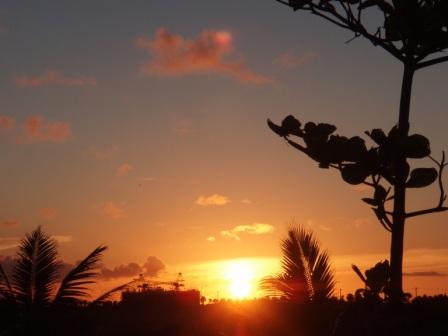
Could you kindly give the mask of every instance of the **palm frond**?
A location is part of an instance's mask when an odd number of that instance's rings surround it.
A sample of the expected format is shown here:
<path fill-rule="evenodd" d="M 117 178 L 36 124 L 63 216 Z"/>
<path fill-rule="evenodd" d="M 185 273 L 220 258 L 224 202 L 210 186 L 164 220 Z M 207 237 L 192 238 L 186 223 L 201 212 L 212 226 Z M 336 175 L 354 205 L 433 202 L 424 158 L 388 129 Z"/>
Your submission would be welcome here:
<path fill-rule="evenodd" d="M 9 278 L 1 264 L 0 265 L 0 298 L 7 299 L 14 299 L 14 293 L 13 289 L 9 280 Z"/>
<path fill-rule="evenodd" d="M 304 300 L 307 296 L 307 288 L 306 284 L 302 281 L 294 278 L 289 278 L 283 274 L 277 274 L 279 275 L 270 276 L 263 278 L 260 282 L 260 287 L 267 295 L 277 297 L 283 298 L 289 301 L 296 302 L 300 302 Z"/>
<path fill-rule="evenodd" d="M 354 271 L 363 282 L 366 283 L 367 280 L 366 279 L 357 265 L 352 264 L 352 268 Z"/>
<path fill-rule="evenodd" d="M 96 270 L 99 266 L 100 261 L 103 253 L 107 248 L 106 246 L 99 246 L 66 275 L 62 281 L 53 302 L 55 304 L 60 304 L 72 302 L 75 302 L 88 295 L 88 285 L 96 282 L 95 279 L 99 274 Z"/>
<path fill-rule="evenodd" d="M 104 293 L 95 299 L 92 303 L 93 304 L 100 304 L 105 302 L 108 301 L 111 296 L 116 293 L 124 290 L 134 283 L 135 283 L 135 280 L 132 280 L 132 281 L 116 287 Z"/>
<path fill-rule="evenodd" d="M 293 301 L 313 300 L 330 298 L 334 291 L 335 284 L 334 273 L 331 267 L 328 253 L 320 249 L 319 244 L 313 233 L 300 227 L 291 227 L 288 231 L 288 236 L 281 242 L 282 254 L 281 266 L 283 270 L 281 274 L 263 279 L 261 283 L 261 288 L 267 292 L 279 296 L 283 296 Z"/>
<path fill-rule="evenodd" d="M 56 241 L 42 231 L 40 226 L 30 234 L 27 234 L 20 244 L 17 254 L 18 259 L 14 268 L 12 279 L 12 286 L 16 295 L 17 301 L 22 304 L 32 304 L 45 305 L 50 303 L 51 295 L 57 282 L 60 264 L 57 260 L 57 246 Z"/>

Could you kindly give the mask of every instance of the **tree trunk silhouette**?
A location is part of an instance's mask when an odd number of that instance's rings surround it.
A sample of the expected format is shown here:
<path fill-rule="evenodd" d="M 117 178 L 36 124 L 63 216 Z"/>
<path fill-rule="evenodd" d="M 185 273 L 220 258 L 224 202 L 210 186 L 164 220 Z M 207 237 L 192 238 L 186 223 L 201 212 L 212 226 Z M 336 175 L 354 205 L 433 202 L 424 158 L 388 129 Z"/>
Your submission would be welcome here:
<path fill-rule="evenodd" d="M 403 289 L 402 282 L 403 253 L 404 233 L 404 229 L 406 218 L 406 208 L 405 210 L 406 196 L 407 162 L 406 157 L 402 151 L 398 151 L 396 158 L 395 169 L 394 203 L 391 248 L 390 254 L 391 258 L 391 299 L 394 303 L 398 303 L 402 298 Z M 409 132 L 409 118 L 413 78 L 415 70 L 412 65 L 405 64 L 403 74 L 398 125 L 399 143 L 402 144 L 405 142 Z M 403 148 L 401 145 L 399 148 Z"/>

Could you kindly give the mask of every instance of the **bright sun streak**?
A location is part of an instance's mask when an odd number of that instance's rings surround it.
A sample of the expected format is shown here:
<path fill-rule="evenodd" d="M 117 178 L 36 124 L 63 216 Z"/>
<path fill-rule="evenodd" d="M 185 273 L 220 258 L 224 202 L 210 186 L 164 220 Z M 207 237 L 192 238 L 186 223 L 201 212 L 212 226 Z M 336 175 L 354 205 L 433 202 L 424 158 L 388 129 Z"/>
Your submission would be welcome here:
<path fill-rule="evenodd" d="M 254 272 L 253 266 L 250 262 L 246 261 L 238 260 L 239 261 L 234 261 L 228 264 L 226 271 L 226 277 L 229 282 L 229 287 L 230 293 L 234 299 L 242 299 L 247 298 L 251 295 L 253 290 Z"/>

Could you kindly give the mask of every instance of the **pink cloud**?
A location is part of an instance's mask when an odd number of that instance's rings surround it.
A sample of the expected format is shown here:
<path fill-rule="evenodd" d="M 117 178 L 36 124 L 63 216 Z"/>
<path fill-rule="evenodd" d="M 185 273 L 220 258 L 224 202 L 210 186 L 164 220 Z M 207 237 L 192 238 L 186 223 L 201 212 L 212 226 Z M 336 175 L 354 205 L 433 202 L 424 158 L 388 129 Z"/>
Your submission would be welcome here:
<path fill-rule="evenodd" d="M 106 147 L 102 148 L 96 147 L 90 147 L 86 149 L 86 154 L 95 159 L 100 160 L 108 160 L 112 159 L 118 155 L 120 151 L 119 147 L 113 146 L 115 147 Z"/>
<path fill-rule="evenodd" d="M 113 219 L 121 219 L 126 217 L 126 212 L 125 207 L 121 205 L 110 201 L 103 204 L 100 208 L 100 212 L 105 216 L 109 217 Z"/>
<path fill-rule="evenodd" d="M 56 210 L 51 208 L 40 208 L 38 212 L 39 217 L 46 220 L 53 220 L 56 216 Z"/>
<path fill-rule="evenodd" d="M 129 174 L 134 168 L 129 164 L 128 163 L 124 163 L 118 167 L 116 173 L 117 176 L 125 176 Z"/>
<path fill-rule="evenodd" d="M 230 55 L 234 52 L 233 38 L 232 34 L 227 31 L 204 30 L 194 39 L 187 39 L 180 35 L 173 34 L 163 28 L 157 30 L 153 39 L 149 39 L 142 37 L 138 38 L 136 42 L 137 47 L 146 51 L 152 56 L 150 60 L 143 64 L 141 71 L 147 75 L 169 76 L 184 75 L 195 73 L 216 73 L 222 75 L 228 76 L 243 82 L 255 84 L 263 84 L 271 81 L 267 77 L 256 73 L 248 68 L 241 59 L 230 61 L 226 60 L 226 56 Z"/>
<path fill-rule="evenodd" d="M 16 227 L 20 224 L 19 223 L 17 220 L 9 219 L 10 220 L 6 220 L 0 221 L 0 227 L 5 228 L 11 228 Z"/>
<path fill-rule="evenodd" d="M 46 142 L 51 142 L 60 143 L 64 142 L 70 138 L 72 134 L 71 127 L 69 123 L 65 122 L 52 122 L 46 121 L 40 116 L 31 116 L 26 119 L 23 128 L 24 133 L 23 138 L 24 136 L 23 142 L 27 143 Z"/>
<path fill-rule="evenodd" d="M 193 124 L 191 121 L 187 120 L 184 120 L 178 119 L 174 121 L 173 129 L 172 127 L 173 132 L 179 135 L 187 135 L 193 132 Z"/>
<path fill-rule="evenodd" d="M 57 71 L 46 71 L 40 75 L 36 76 L 27 76 L 23 75 L 14 77 L 13 82 L 16 86 L 23 87 L 31 87 L 54 86 L 95 86 L 97 83 L 96 79 L 92 77 L 68 77 Z"/>
<path fill-rule="evenodd" d="M 274 65 L 275 64 L 288 69 L 300 67 L 310 62 L 318 56 L 315 53 L 311 52 L 306 53 L 300 56 L 297 56 L 291 53 L 287 52 L 286 52 L 277 57 L 274 61 Z"/>
<path fill-rule="evenodd" d="M 6 116 L 0 116 L 0 130 L 5 129 L 11 129 L 14 127 L 15 121 L 13 118 Z"/>

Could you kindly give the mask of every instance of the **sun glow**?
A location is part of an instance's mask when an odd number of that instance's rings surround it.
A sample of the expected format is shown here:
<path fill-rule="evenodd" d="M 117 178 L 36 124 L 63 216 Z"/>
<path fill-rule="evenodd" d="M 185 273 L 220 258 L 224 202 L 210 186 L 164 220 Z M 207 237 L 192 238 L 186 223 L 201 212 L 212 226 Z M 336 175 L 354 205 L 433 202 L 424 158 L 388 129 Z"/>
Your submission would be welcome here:
<path fill-rule="evenodd" d="M 253 293 L 255 279 L 254 281 L 255 274 L 253 265 L 249 261 L 245 260 L 236 260 L 229 263 L 226 269 L 225 273 L 227 278 L 229 282 L 229 289 L 230 293 L 234 299 L 244 299 L 250 297 Z"/>

